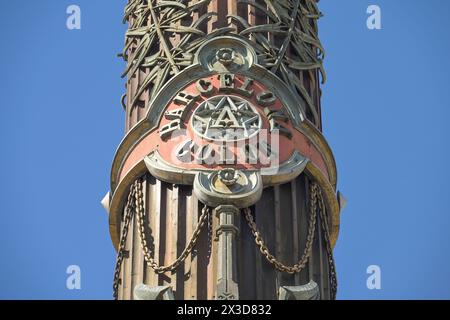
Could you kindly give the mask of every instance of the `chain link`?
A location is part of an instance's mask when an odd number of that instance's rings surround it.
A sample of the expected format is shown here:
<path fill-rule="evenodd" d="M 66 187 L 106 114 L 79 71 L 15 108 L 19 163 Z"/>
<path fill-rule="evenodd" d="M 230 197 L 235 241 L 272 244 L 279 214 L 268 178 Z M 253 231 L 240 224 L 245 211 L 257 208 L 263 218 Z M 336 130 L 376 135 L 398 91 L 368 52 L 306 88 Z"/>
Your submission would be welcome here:
<path fill-rule="evenodd" d="M 268 248 L 262 238 L 261 234 L 258 230 L 252 214 L 250 209 L 248 208 L 244 210 L 245 216 L 252 233 L 255 239 L 255 242 L 263 256 L 267 259 L 268 262 L 274 266 L 277 270 L 291 274 L 299 273 L 300 271 L 304 269 L 310 257 L 314 240 L 314 237 L 316 225 L 317 210 L 318 204 L 318 199 L 315 192 L 310 192 L 310 208 L 309 225 L 307 239 L 304 252 L 301 258 L 295 265 L 291 266 L 287 266 L 278 260 L 270 253 Z"/>
<path fill-rule="evenodd" d="M 136 213 L 136 220 L 145 259 L 149 266 L 158 274 L 175 271 L 186 259 L 193 251 L 197 243 L 202 230 L 205 224 L 208 223 L 208 230 L 211 223 L 210 219 L 212 216 L 210 210 L 207 206 L 204 207 L 197 226 L 194 231 L 190 241 L 179 257 L 170 266 L 160 266 L 153 257 L 154 253 L 149 248 L 146 237 L 145 230 L 145 206 L 142 183 L 142 180 L 137 180 L 131 187 L 126 206 L 114 275 L 113 294 L 114 298 L 118 299 L 118 291 L 121 281 L 120 274 L 126 250 L 126 243 L 130 224 L 133 218 L 134 213 Z M 331 294 L 332 299 L 336 299 L 337 287 L 337 276 L 331 243 L 325 208 L 324 200 L 320 188 L 317 184 L 311 184 L 310 189 L 310 206 L 309 225 L 307 239 L 304 253 L 298 262 L 292 266 L 287 266 L 278 260 L 271 254 L 258 229 L 250 209 L 244 209 L 244 213 L 249 227 L 255 239 L 255 242 L 263 256 L 279 271 L 291 274 L 298 273 L 304 269 L 310 257 L 313 245 L 318 211 L 320 212 L 321 227 L 324 233 L 329 266 L 330 270 Z"/>
<path fill-rule="evenodd" d="M 123 262 L 125 252 L 126 244 L 129 228 L 133 215 L 134 204 L 136 191 L 136 183 L 132 185 L 130 190 L 127 202 L 125 209 L 125 215 L 124 215 L 122 231 L 120 239 L 114 274 L 113 287 L 113 295 L 114 299 L 118 300 L 118 293 L 120 282 L 121 284 L 120 274 Z"/>
<path fill-rule="evenodd" d="M 175 271 L 186 259 L 192 252 L 198 241 L 200 234 L 210 215 L 210 209 L 206 206 L 202 209 L 202 213 L 199 219 L 199 223 L 194 231 L 191 239 L 186 247 L 178 258 L 169 266 L 161 266 L 154 260 L 154 253 L 150 250 L 146 239 L 144 218 L 145 214 L 145 207 L 142 189 L 142 183 L 138 183 L 136 193 L 136 198 L 137 224 L 141 241 L 141 245 L 144 253 L 144 257 L 148 265 L 158 274 L 162 274 L 170 271 L 171 272 Z"/>
<path fill-rule="evenodd" d="M 245 216 L 252 233 L 255 239 L 255 242 L 262 254 L 277 270 L 291 274 L 297 273 L 304 269 L 310 257 L 314 240 L 315 229 L 317 218 L 317 212 L 320 212 L 321 227 L 323 231 L 326 244 L 327 257 L 330 270 L 331 296 L 333 300 L 336 298 L 337 288 L 337 276 L 329 232 L 324 201 L 320 187 L 314 183 L 310 187 L 310 204 L 309 227 L 305 250 L 299 262 L 293 266 L 287 266 L 278 260 L 270 253 L 268 248 L 264 242 L 255 222 L 250 209 L 248 208 L 244 210 Z"/>

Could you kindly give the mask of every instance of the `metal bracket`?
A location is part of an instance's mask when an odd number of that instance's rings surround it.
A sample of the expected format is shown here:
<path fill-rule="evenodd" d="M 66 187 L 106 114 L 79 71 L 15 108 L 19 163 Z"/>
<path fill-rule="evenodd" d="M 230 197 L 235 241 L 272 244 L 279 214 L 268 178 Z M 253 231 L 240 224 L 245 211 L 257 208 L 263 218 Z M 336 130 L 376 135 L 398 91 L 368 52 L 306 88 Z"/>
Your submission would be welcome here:
<path fill-rule="evenodd" d="M 152 287 L 142 284 L 136 286 L 134 290 L 134 300 L 175 300 L 173 292 L 172 287 L 168 286 L 164 286 Z"/>
<path fill-rule="evenodd" d="M 232 205 L 238 208 L 246 208 L 256 203 L 262 196 L 263 185 L 261 175 L 257 172 L 249 172 L 231 169 L 225 169 L 220 171 L 216 171 L 211 173 L 199 172 L 196 176 L 194 183 L 194 192 L 198 199 L 205 204 L 211 207 L 216 207 L 222 205 Z"/>
<path fill-rule="evenodd" d="M 279 300 L 320 300 L 320 293 L 319 288 L 317 283 L 312 280 L 307 284 L 300 286 L 284 286 L 280 287 L 279 292 Z"/>

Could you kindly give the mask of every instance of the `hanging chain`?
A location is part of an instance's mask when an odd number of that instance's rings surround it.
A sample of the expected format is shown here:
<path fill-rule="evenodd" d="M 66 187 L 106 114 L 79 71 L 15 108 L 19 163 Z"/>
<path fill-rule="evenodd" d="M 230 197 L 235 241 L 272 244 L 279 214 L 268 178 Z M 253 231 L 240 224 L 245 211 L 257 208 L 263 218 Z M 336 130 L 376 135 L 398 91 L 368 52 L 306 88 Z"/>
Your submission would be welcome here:
<path fill-rule="evenodd" d="M 120 274 L 126 250 L 126 243 L 130 224 L 132 220 L 134 213 L 136 213 L 136 220 L 145 259 L 149 266 L 158 274 L 175 271 L 186 259 L 193 251 L 197 243 L 202 230 L 206 223 L 210 224 L 210 210 L 206 205 L 203 209 L 197 226 L 194 231 L 190 241 L 179 257 L 170 266 L 162 266 L 158 265 L 153 257 L 154 255 L 148 247 L 145 231 L 145 205 L 143 192 L 142 181 L 138 180 L 131 187 L 126 207 L 114 274 L 113 295 L 117 300 L 119 286 L 121 281 Z M 313 245 L 318 211 L 320 212 L 321 226 L 324 234 L 330 271 L 331 293 L 332 299 L 336 299 L 337 285 L 337 276 L 331 243 L 329 229 L 325 212 L 325 206 L 320 187 L 316 184 L 312 184 L 310 188 L 310 206 L 309 225 L 307 239 L 304 252 L 300 260 L 293 266 L 287 266 L 280 262 L 271 254 L 258 229 L 250 209 L 244 209 L 244 214 L 252 233 L 255 238 L 255 242 L 262 254 L 277 270 L 291 274 L 299 273 L 306 265 L 310 257 Z"/>
<path fill-rule="evenodd" d="M 338 284 L 337 283 L 337 275 L 334 258 L 333 254 L 333 250 L 331 245 L 330 234 L 326 214 L 325 216 L 326 209 L 325 211 L 325 206 L 321 191 L 318 185 L 314 185 L 319 196 L 319 200 L 318 203 L 320 212 L 320 216 L 322 228 L 324 235 L 326 246 L 328 262 L 330 270 L 329 269 L 329 274 L 331 286 L 331 299 L 334 300 L 336 299 L 337 289 Z"/>
<path fill-rule="evenodd" d="M 133 208 L 135 200 L 136 188 L 137 183 L 132 185 L 129 194 L 127 204 L 125 208 L 125 214 L 124 218 L 122 231 L 119 245 L 114 274 L 113 287 L 113 295 L 114 299 L 118 300 L 118 293 L 120 282 L 121 282 L 120 275 L 121 270 L 125 253 L 126 243 L 130 225 L 133 215 Z"/>
<path fill-rule="evenodd" d="M 141 241 L 141 245 L 144 253 L 144 257 L 148 265 L 158 274 L 175 271 L 186 259 L 191 254 L 197 243 L 201 232 L 210 215 L 210 209 L 206 206 L 202 209 L 202 213 L 199 219 L 199 223 L 194 231 L 191 239 L 186 247 L 178 258 L 169 266 L 161 266 L 154 260 L 154 253 L 150 250 L 146 239 L 144 218 L 145 214 L 145 209 L 144 198 L 142 188 L 142 183 L 138 183 L 137 186 L 135 203 L 137 216 L 137 224 Z"/>
<path fill-rule="evenodd" d="M 264 242 L 262 238 L 261 234 L 258 230 L 252 214 L 250 209 L 248 208 L 244 210 L 245 216 L 252 233 L 255 238 L 256 245 L 258 246 L 262 255 L 266 258 L 268 262 L 272 264 L 277 270 L 291 274 L 299 273 L 306 265 L 309 259 L 312 249 L 314 238 L 318 205 L 318 198 L 316 192 L 311 192 L 310 195 L 310 206 L 309 227 L 305 249 L 305 250 L 300 260 L 293 266 L 287 266 L 279 261 L 270 253 L 268 248 Z M 313 191 L 315 190 L 312 187 L 311 189 Z"/>

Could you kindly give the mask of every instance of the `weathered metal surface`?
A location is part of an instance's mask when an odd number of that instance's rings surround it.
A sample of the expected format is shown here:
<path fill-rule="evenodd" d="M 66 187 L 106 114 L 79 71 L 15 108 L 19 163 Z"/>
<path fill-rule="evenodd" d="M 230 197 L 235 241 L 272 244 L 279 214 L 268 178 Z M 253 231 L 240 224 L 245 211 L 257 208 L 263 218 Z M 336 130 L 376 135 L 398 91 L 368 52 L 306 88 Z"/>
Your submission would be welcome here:
<path fill-rule="evenodd" d="M 280 288 L 279 299 L 282 300 L 320 300 L 320 291 L 318 285 L 313 281 L 305 285 L 301 286 L 283 286 Z"/>
<path fill-rule="evenodd" d="M 142 284 L 138 285 L 136 285 L 134 291 L 134 300 L 174 300 L 174 297 L 172 289 L 170 286 L 150 287 L 146 285 Z"/>
<path fill-rule="evenodd" d="M 312 245 L 312 255 L 297 275 L 291 275 L 276 270 L 261 253 L 249 229 L 244 215 L 234 210 L 219 210 L 217 214 L 212 215 L 200 234 L 199 241 L 183 262 L 172 272 L 158 273 L 144 260 L 144 250 L 135 250 L 132 255 L 125 254 L 123 268 L 121 275 L 122 282 L 119 288 L 119 299 L 132 299 L 135 286 L 144 284 L 150 287 L 171 286 L 175 299 L 217 299 L 223 293 L 231 293 L 221 297 L 246 299 L 279 299 L 280 286 L 295 287 L 306 285 L 311 281 L 317 282 L 323 299 L 331 298 L 327 255 L 325 250 L 321 254 L 320 247 L 325 247 L 325 237 L 320 234 L 320 219 L 317 219 L 317 226 Z M 161 264 L 169 265 L 181 255 L 199 222 L 202 205 L 195 197 L 191 186 L 175 187 L 171 184 L 163 183 L 147 174 L 143 182 L 148 214 L 146 221 L 148 245 L 154 253 L 155 261 Z M 288 265 L 293 265 L 298 259 L 293 253 L 292 247 L 302 251 L 307 245 L 308 226 L 310 217 L 308 194 L 309 186 L 308 178 L 303 174 L 291 182 L 275 187 L 266 188 L 261 199 L 251 210 L 256 219 L 256 225 L 270 252 L 276 253 L 277 259 Z M 140 232 L 134 216 L 128 235 L 126 251 L 132 248 L 142 248 L 140 239 L 134 236 Z M 221 252 L 226 247 L 232 250 L 225 250 L 236 258 L 221 259 Z M 217 284 L 225 282 L 224 289 Z M 294 199 L 297 205 L 292 206 Z M 173 193 L 178 189 L 177 196 Z M 134 275 L 130 270 L 136 270 Z M 277 218 L 274 212 L 279 213 Z"/>
<path fill-rule="evenodd" d="M 239 288 L 237 262 L 242 258 L 237 255 L 237 243 L 240 231 L 235 222 L 239 216 L 240 210 L 234 206 L 226 205 L 221 205 L 216 208 L 215 212 L 217 216 L 219 223 L 216 233 L 216 236 L 218 244 L 218 250 L 217 254 L 218 258 L 216 297 L 219 300 L 239 300 Z"/>
<path fill-rule="evenodd" d="M 127 92 L 122 98 L 127 120 L 126 134 L 114 158 L 111 174 L 111 191 L 102 203 L 110 213 L 110 233 L 119 255 L 113 285 L 118 299 L 157 299 L 166 298 L 189 299 L 335 299 L 336 273 L 332 252 L 339 230 L 339 213 L 345 201 L 337 192 L 336 166 L 332 152 L 321 132 L 319 78 L 326 79 L 322 68 L 323 50 L 317 36 L 317 20 L 320 16 L 315 0 L 242 0 L 234 1 L 204 0 L 188 1 L 130 0 L 125 11 L 125 19 L 129 24 L 123 56 L 126 61 Z"/>
<path fill-rule="evenodd" d="M 203 43 L 213 38 L 234 34 L 246 39 L 256 50 L 261 59 L 262 65 L 277 75 L 291 87 L 308 107 L 308 118 L 320 128 L 320 113 L 318 85 L 320 72 L 324 81 L 325 75 L 322 65 L 324 51 L 317 35 L 317 20 L 321 15 L 314 0 L 249 0 L 226 1 L 218 0 L 165 1 L 131 0 L 126 7 L 124 21 L 129 21 L 129 29 L 127 33 L 125 46 L 121 56 L 129 63 L 123 75 L 129 78 L 127 94 L 127 122 L 129 130 L 144 115 L 152 96 L 156 94 L 168 80 L 192 64 L 194 54 Z"/>

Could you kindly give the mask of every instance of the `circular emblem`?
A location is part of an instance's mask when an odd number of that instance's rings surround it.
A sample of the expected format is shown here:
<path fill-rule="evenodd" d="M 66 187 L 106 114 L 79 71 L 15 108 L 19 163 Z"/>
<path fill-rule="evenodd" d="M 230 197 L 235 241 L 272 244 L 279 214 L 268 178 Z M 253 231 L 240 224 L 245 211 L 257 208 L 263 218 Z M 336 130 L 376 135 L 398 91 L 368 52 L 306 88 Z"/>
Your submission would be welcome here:
<path fill-rule="evenodd" d="M 218 141 L 235 141 L 250 138 L 258 133 L 262 127 L 262 120 L 260 115 L 256 109 L 248 101 L 236 96 L 222 95 L 213 97 L 203 102 L 194 112 L 192 119 L 192 126 L 196 134 L 207 139 Z"/>

